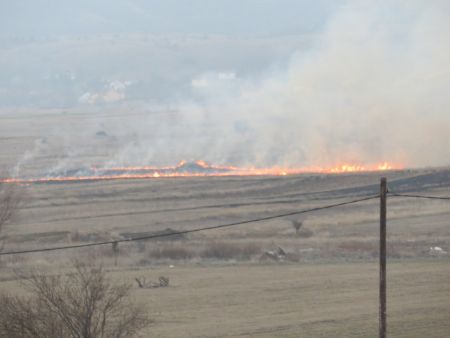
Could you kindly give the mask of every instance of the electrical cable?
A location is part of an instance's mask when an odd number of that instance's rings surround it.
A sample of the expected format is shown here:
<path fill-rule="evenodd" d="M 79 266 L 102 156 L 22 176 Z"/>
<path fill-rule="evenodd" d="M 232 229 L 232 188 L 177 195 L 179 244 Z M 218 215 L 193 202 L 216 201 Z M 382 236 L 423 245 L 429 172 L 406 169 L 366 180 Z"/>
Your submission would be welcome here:
<path fill-rule="evenodd" d="M 133 237 L 125 239 L 114 240 L 81 244 L 33 249 L 16 251 L 0 252 L 0 256 L 23 254 L 63 250 L 88 247 L 112 244 L 117 243 L 137 241 L 158 238 L 180 235 L 223 228 L 231 227 L 245 224 L 270 220 L 289 216 L 302 214 L 317 211 L 353 204 L 377 198 L 379 198 L 380 195 L 370 196 L 354 200 L 318 207 L 280 214 L 259 218 L 242 221 L 192 229 L 174 232 L 166 233 L 153 234 L 145 236 Z"/>

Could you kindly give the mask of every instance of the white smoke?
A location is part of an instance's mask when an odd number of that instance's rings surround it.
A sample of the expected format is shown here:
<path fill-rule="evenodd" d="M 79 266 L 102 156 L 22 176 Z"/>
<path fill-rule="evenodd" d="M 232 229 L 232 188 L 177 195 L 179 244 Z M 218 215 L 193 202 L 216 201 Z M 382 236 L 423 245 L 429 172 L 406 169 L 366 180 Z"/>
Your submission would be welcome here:
<path fill-rule="evenodd" d="M 448 164 L 450 152 L 450 97 L 446 91 L 450 86 L 450 23 L 448 16 L 450 5 L 445 1 L 351 1 L 334 15 L 310 51 L 297 53 L 283 70 L 269 72 L 261 81 L 235 81 L 237 76 L 218 77 L 219 72 L 210 72 L 193 80 L 192 85 L 202 91 L 204 104 L 181 104 L 176 118 L 152 120 L 136 129 L 141 143 L 125 146 L 115 159 L 121 162 L 136 162 L 136 158 L 150 162 L 174 162 L 180 159 L 204 159 L 212 162 L 264 166 L 327 166 L 344 162 L 371 163 L 386 161 L 413 166 Z M 220 85 L 224 78 L 227 86 Z"/>
<path fill-rule="evenodd" d="M 45 151 L 46 145 L 46 139 L 36 139 L 33 144 L 33 147 L 25 152 L 17 162 L 13 168 L 12 168 L 10 173 L 11 177 L 20 177 L 22 173 L 22 169 L 27 166 L 31 163 Z"/>
<path fill-rule="evenodd" d="M 394 1 L 350 1 L 336 12 L 309 50 L 298 51 L 286 65 L 269 70 L 257 79 L 247 78 L 236 69 L 213 69 L 192 79 L 186 86 L 190 88 L 195 99 L 185 99 L 173 104 L 169 112 L 127 118 L 126 113 L 120 123 L 107 125 L 108 134 L 117 137 L 118 150 L 102 164 L 109 166 L 122 165 L 157 165 L 174 164 L 181 160 L 205 160 L 213 163 L 252 166 L 281 166 L 285 167 L 332 166 L 344 162 L 367 164 L 388 161 L 414 167 L 448 165 L 450 152 L 450 96 L 447 92 L 450 87 L 450 2 L 444 0 L 422 1 L 392 0 Z M 116 84 L 107 89 L 122 95 L 128 86 Z M 88 138 L 80 137 L 87 147 L 92 143 Z M 82 99 L 90 103 L 92 93 Z"/>

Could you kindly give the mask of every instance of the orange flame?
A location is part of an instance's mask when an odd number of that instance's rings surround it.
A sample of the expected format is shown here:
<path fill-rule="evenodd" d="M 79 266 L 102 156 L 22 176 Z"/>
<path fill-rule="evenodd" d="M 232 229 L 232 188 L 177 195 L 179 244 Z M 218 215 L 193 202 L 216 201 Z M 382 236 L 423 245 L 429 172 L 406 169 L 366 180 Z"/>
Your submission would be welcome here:
<path fill-rule="evenodd" d="M 275 167 L 269 168 L 243 167 L 212 165 L 202 160 L 191 162 L 196 165 L 199 170 L 179 170 L 190 163 L 183 160 L 173 167 L 152 167 L 148 166 L 118 167 L 101 168 L 95 166 L 91 168 L 92 175 L 82 176 L 64 176 L 33 178 L 14 178 L 0 179 L 0 183 L 41 183 L 64 182 L 98 181 L 105 180 L 132 179 L 165 178 L 177 177 L 238 176 L 284 176 L 308 173 L 315 173 L 334 174 L 399 170 L 405 168 L 401 165 L 397 165 L 387 162 L 382 162 L 377 164 L 367 165 L 345 163 L 330 167 L 312 167 L 290 168 L 281 168 Z"/>

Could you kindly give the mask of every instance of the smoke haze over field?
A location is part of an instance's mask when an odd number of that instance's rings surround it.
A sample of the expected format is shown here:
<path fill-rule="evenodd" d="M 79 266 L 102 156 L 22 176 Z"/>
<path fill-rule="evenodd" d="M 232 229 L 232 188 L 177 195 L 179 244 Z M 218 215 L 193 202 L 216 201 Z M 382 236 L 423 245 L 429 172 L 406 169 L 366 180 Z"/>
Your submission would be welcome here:
<path fill-rule="evenodd" d="M 71 159 L 80 158 L 94 141 L 91 137 L 100 127 L 114 137 L 115 148 L 102 163 L 108 166 L 158 164 L 173 164 L 182 159 L 200 159 L 220 164 L 291 167 L 308 166 L 331 166 L 343 163 L 367 164 L 389 161 L 410 166 L 448 165 L 450 152 L 450 97 L 446 91 L 450 86 L 450 6 L 447 1 L 371 1 L 321 2 L 315 6 L 284 1 L 246 2 L 241 12 L 236 1 L 225 13 L 231 16 L 211 22 L 206 20 L 189 32 L 190 22 L 176 23 L 172 28 L 156 22 L 151 36 L 124 32 L 113 20 L 107 31 L 76 42 L 71 38 L 16 45 L 6 38 L 5 54 L 0 59 L 0 67 L 5 68 L 10 64 L 20 68 L 12 56 L 31 49 L 44 53 L 46 46 L 52 51 L 66 55 L 56 57 L 64 66 L 48 69 L 48 92 L 59 83 L 67 87 L 66 98 L 55 106 L 100 112 L 114 108 L 121 111 L 121 118 L 110 121 L 103 117 L 93 117 L 92 129 L 85 128 L 82 133 L 70 127 L 51 132 L 53 138 L 64 137 L 67 157 L 57 165 L 70 165 Z M 19 76 L 10 71 L 3 76 L 0 94 L 13 90 L 18 97 L 25 77 L 37 71 L 38 61 L 30 59 L 29 74 Z M 299 11 L 299 20 L 303 25 L 294 26 L 293 21 L 274 14 L 272 29 L 260 27 L 260 21 L 271 11 L 286 13 L 290 5 Z M 140 1 L 129 1 L 139 8 L 139 18 L 151 12 Z M 207 1 L 190 1 L 206 11 L 198 17 L 208 16 Z M 79 59 L 63 53 L 64 47 L 81 55 Z M 43 100 L 41 92 L 39 106 L 52 106 L 52 99 Z M 124 34 L 112 39 L 100 34 Z M 148 115 L 132 115 L 136 111 L 149 111 Z M 254 8 L 255 17 L 242 14 Z M 160 10 L 167 15 L 170 5 Z M 39 153 L 45 152 L 45 146 L 39 145 Z M 307 18 L 306 12 L 315 15 L 315 19 Z M 19 100 L 7 105 L 21 105 Z M 236 25 L 225 25 L 228 19 Z M 115 62 L 102 64 L 102 59 Z M 12 27 L 7 33 L 13 35 Z"/>

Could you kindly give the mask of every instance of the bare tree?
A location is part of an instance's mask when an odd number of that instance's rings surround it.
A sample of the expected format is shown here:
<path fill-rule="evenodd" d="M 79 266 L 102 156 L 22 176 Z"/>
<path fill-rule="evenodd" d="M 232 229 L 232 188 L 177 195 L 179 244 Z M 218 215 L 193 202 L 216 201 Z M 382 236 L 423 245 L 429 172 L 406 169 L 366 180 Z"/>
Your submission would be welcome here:
<path fill-rule="evenodd" d="M 131 286 L 127 284 L 114 283 L 109 280 L 101 267 L 90 267 L 76 262 L 74 272 L 66 275 L 49 275 L 41 273 L 33 273 L 26 278 L 23 283 L 31 293 L 30 297 L 6 295 L 0 296 L 0 337 L 23 338 L 45 338 L 68 337 L 79 338 L 132 337 L 151 323 L 145 307 L 141 304 L 136 304 L 131 301 L 130 294 Z"/>
<path fill-rule="evenodd" d="M 296 232 L 297 237 L 298 236 L 300 228 L 302 227 L 303 223 L 303 221 L 301 220 L 296 220 L 294 221 L 294 220 L 290 222 L 292 222 L 292 226 L 293 226 Z"/>
<path fill-rule="evenodd" d="M 299 236 L 300 232 L 300 230 L 304 224 L 304 223 L 306 219 L 305 215 L 292 215 L 287 217 L 286 216 L 286 220 L 290 222 L 295 231 L 296 235 Z"/>

